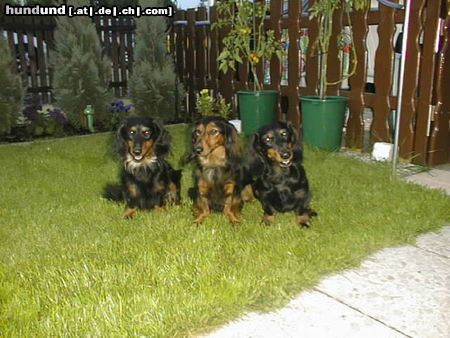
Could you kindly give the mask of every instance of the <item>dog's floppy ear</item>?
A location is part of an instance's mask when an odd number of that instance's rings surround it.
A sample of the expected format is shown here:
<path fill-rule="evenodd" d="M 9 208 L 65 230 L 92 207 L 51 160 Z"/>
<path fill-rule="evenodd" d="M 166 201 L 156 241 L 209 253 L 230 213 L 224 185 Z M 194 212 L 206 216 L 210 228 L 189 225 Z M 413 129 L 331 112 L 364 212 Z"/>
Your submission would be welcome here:
<path fill-rule="evenodd" d="M 154 121 L 153 119 L 154 133 L 156 134 L 155 145 L 155 152 L 157 157 L 163 157 L 168 155 L 170 151 L 170 147 L 171 137 L 169 133 L 161 121 L 155 119 Z"/>
<path fill-rule="evenodd" d="M 303 152 L 300 140 L 299 139 L 297 131 L 293 124 L 289 121 L 287 123 L 287 128 L 291 138 L 290 142 L 293 144 L 293 152 L 295 160 L 301 163 L 303 162 Z"/>
<path fill-rule="evenodd" d="M 227 121 L 224 121 L 225 137 L 225 146 L 227 150 L 229 158 L 233 160 L 240 160 L 242 157 L 242 150 L 239 137 L 237 131 L 233 125 Z"/>
<path fill-rule="evenodd" d="M 120 123 L 117 130 L 116 135 L 115 143 L 116 149 L 117 154 L 122 157 L 126 155 L 127 151 L 127 120 L 123 119 Z"/>
<path fill-rule="evenodd" d="M 288 131 L 291 136 L 291 141 L 293 144 L 297 144 L 298 142 L 298 135 L 296 129 L 293 124 L 289 121 L 286 123 Z"/>
<path fill-rule="evenodd" d="M 196 156 L 194 152 L 193 146 L 196 140 L 196 137 L 195 132 L 198 125 L 198 121 L 192 127 L 189 133 L 187 133 L 187 138 L 189 139 L 189 143 L 188 144 L 190 145 L 186 153 L 181 160 L 181 165 L 185 165 L 192 161 L 196 158 Z"/>
<path fill-rule="evenodd" d="M 250 144 L 248 153 L 249 153 L 248 159 L 249 161 L 249 168 L 251 175 L 256 176 L 262 175 L 264 168 L 264 156 L 262 153 L 261 143 L 260 136 L 257 131 L 253 136 Z"/>

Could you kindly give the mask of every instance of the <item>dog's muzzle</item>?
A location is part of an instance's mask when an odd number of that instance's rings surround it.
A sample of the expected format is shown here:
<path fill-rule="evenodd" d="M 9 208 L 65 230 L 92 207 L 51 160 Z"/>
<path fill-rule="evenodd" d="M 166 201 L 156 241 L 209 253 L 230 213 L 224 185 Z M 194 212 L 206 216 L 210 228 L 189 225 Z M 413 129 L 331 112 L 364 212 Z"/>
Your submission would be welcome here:
<path fill-rule="evenodd" d="M 195 154 L 197 155 L 201 155 L 203 153 L 204 149 L 203 147 L 199 146 L 194 146 L 194 148 L 193 149 Z"/>
<path fill-rule="evenodd" d="M 142 160 L 143 157 L 142 152 L 142 148 L 140 144 L 135 144 L 132 150 L 132 155 L 135 160 L 138 161 Z"/>
<path fill-rule="evenodd" d="M 283 152 L 281 152 L 280 155 L 281 161 L 279 162 L 281 167 L 289 167 L 292 163 L 292 153 L 287 151 Z"/>

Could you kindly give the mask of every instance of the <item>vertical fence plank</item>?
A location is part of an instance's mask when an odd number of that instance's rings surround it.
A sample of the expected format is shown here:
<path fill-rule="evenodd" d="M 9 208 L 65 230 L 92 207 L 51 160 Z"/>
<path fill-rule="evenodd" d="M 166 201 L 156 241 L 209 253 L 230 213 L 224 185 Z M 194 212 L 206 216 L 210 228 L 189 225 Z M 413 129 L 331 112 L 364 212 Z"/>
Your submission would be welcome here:
<path fill-rule="evenodd" d="M 194 117 L 196 96 L 196 91 L 198 88 L 196 81 L 196 76 L 195 43 L 195 21 L 196 14 L 195 9 L 189 9 L 186 16 L 187 20 L 187 25 L 186 30 L 187 40 L 186 63 L 187 79 L 188 105 L 188 109 L 189 115 L 192 119 Z"/>
<path fill-rule="evenodd" d="M 432 165 L 435 165 L 449 162 L 450 158 L 450 95 L 449 97 L 450 90 L 450 15 L 446 17 L 446 18 L 443 24 L 443 33 L 441 47 L 438 56 L 438 63 L 436 81 L 436 105 L 434 111 L 434 123 L 431 135 L 430 142 L 429 158 L 428 163 Z M 444 13 L 447 12 L 445 7 Z"/>
<path fill-rule="evenodd" d="M 208 30 L 208 37 L 207 35 L 209 51 L 207 63 L 209 64 L 208 70 L 209 68 L 209 88 L 213 89 L 216 95 L 219 91 L 220 93 L 218 80 L 219 76 L 219 73 L 217 61 L 217 58 L 219 54 L 218 45 L 218 30 L 211 28 L 213 24 L 217 21 L 217 12 L 215 7 L 210 7 L 209 14 L 210 26 Z"/>
<path fill-rule="evenodd" d="M 41 29 L 36 32 L 37 48 L 37 60 L 39 80 L 39 86 L 41 89 L 41 96 L 44 103 L 49 103 L 50 99 L 48 91 L 49 87 L 47 81 L 47 62 L 46 58 L 47 56 L 44 51 L 44 42 L 43 33 Z"/>
<path fill-rule="evenodd" d="M 117 29 L 116 31 L 117 23 L 117 18 L 111 18 L 111 25 L 107 27 L 111 30 L 111 49 L 112 73 L 112 82 L 114 95 L 119 98 L 120 94 L 120 90 L 116 84 L 120 81 L 119 76 L 119 47 Z"/>
<path fill-rule="evenodd" d="M 429 122 L 431 117 L 432 109 L 431 104 L 433 92 L 434 77 L 435 73 L 436 53 L 435 45 L 438 32 L 439 16 L 441 7 L 439 1 L 429 1 L 426 12 L 426 17 L 424 25 L 423 40 L 422 65 L 427 65 L 421 67 L 418 92 L 419 92 L 416 119 L 416 126 L 414 138 L 414 155 L 413 162 L 419 164 L 423 165 L 427 163 L 428 147 L 428 139 L 430 131 L 430 126 Z"/>
<path fill-rule="evenodd" d="M 220 92 L 223 96 L 227 102 L 231 102 L 233 111 L 236 116 L 238 114 L 237 103 L 234 95 L 235 91 L 235 85 L 234 80 L 235 74 L 233 74 L 232 70 L 227 70 L 229 71 L 225 74 L 221 71 L 218 72 L 219 77 L 218 81 L 220 90 Z M 223 39 L 228 33 L 229 29 L 225 27 L 221 27 L 223 28 L 218 29 L 218 40 L 217 42 L 218 53 L 219 55 L 223 48 Z"/>
<path fill-rule="evenodd" d="M 270 3 L 270 18 L 268 22 L 266 19 L 265 27 L 274 31 L 274 35 L 277 40 L 281 42 L 282 36 L 281 30 L 282 10 L 282 0 L 271 0 Z M 275 90 L 279 93 L 281 92 L 281 70 L 280 61 L 277 57 L 273 56 L 270 61 L 270 75 L 271 81 L 269 86 L 264 86 L 268 88 L 268 89 Z M 281 100 L 278 94 L 276 112 L 279 120 L 282 119 L 281 110 Z M 264 70 L 263 68 L 261 80 L 264 81 Z M 261 62 L 261 66 L 264 67 L 263 62 Z"/>
<path fill-rule="evenodd" d="M 199 89 L 206 88 L 207 78 L 206 80 L 207 70 L 207 65 L 206 56 L 207 58 L 206 34 L 205 23 L 207 18 L 206 7 L 202 7 L 197 10 L 196 15 L 195 33 L 196 67 L 195 71 L 196 83 L 197 83 L 196 87 Z"/>
<path fill-rule="evenodd" d="M 405 65 L 405 74 L 403 85 L 401 115 L 399 139 L 400 147 L 400 155 L 403 157 L 410 157 L 414 155 L 414 142 L 415 124 L 417 108 L 417 104 L 418 82 L 421 65 L 421 53 L 422 49 L 419 44 L 420 36 L 424 28 L 422 18 L 424 13 L 426 2 L 425 0 L 411 1 L 410 22 L 408 33 L 407 49 L 408 53 Z"/>
<path fill-rule="evenodd" d="M 299 76 L 300 72 L 299 45 L 300 31 L 299 22 L 301 11 L 300 1 L 296 0 L 290 0 L 288 4 L 288 15 L 285 26 L 288 30 L 289 41 L 288 58 L 288 86 L 284 86 L 281 88 L 282 94 L 288 96 L 287 120 L 291 121 L 297 129 L 300 124 L 299 95 Z"/>
<path fill-rule="evenodd" d="M 175 33 L 175 49 L 174 47 L 175 53 L 176 63 L 175 67 L 179 78 L 180 78 L 181 82 L 186 83 L 186 68 L 185 64 L 186 56 L 185 57 L 186 48 L 184 48 L 186 44 L 185 27 L 185 11 L 180 10 L 175 13 L 175 26 L 172 31 Z"/>
<path fill-rule="evenodd" d="M 24 40 L 26 35 L 26 30 L 22 29 L 18 29 L 17 32 L 17 42 L 20 64 L 20 70 L 22 78 L 23 83 L 29 88 L 30 82 L 28 78 L 28 69 L 26 57 L 26 51 L 25 44 Z"/>
<path fill-rule="evenodd" d="M 317 43 L 318 33 L 318 22 L 317 18 L 311 19 L 306 15 L 302 15 L 300 22 L 300 27 L 307 29 L 309 40 L 308 52 L 306 63 L 306 87 L 300 89 L 300 95 L 316 95 L 318 84 L 319 70 L 318 72 L 319 56 L 318 51 L 315 45 Z M 309 9 L 317 0 L 311 0 Z"/>
<path fill-rule="evenodd" d="M 28 68 L 27 70 L 29 75 L 28 75 L 31 82 L 31 87 L 34 88 L 38 87 L 36 73 L 37 73 L 36 56 L 36 51 L 35 42 L 36 44 L 35 38 L 33 32 L 29 31 L 27 31 L 25 35 L 28 45 L 27 51 L 28 55 L 27 62 L 28 60 Z M 29 17 L 30 21 L 30 25 L 34 24 L 33 23 L 33 17 Z"/>
<path fill-rule="evenodd" d="M 368 32 L 368 25 L 367 18 L 368 10 L 361 12 L 353 13 L 351 18 L 353 26 L 352 31 L 355 46 L 350 47 L 356 49 L 356 59 L 357 65 L 356 72 L 349 80 L 350 89 L 348 93 L 349 101 L 349 115 L 346 126 L 346 146 L 351 147 L 355 147 L 359 149 L 363 149 L 364 130 L 363 115 L 365 106 L 364 93 L 367 69 L 366 52 L 366 47 L 365 43 Z M 351 64 L 349 68 L 353 68 Z"/>
<path fill-rule="evenodd" d="M 343 28 L 343 9 L 342 7 L 335 12 L 333 20 L 332 35 L 329 48 L 328 55 L 328 73 L 326 81 L 330 83 L 339 81 L 342 76 L 342 68 L 341 61 L 339 57 L 340 52 L 338 46 L 336 37 L 340 34 Z M 327 95 L 338 95 L 340 84 L 336 84 L 332 85 L 330 84 L 327 88 Z"/>
<path fill-rule="evenodd" d="M 388 126 L 388 121 L 389 115 L 392 109 L 390 99 L 392 80 L 391 76 L 387 76 L 387 74 L 392 74 L 393 68 L 394 53 L 393 38 L 395 30 L 395 10 L 382 5 L 380 5 L 379 14 L 379 24 L 378 28 L 379 42 L 378 48 L 375 55 L 375 66 L 374 70 L 375 78 L 375 93 L 373 121 L 371 129 L 371 141 L 390 141 L 390 134 Z"/>

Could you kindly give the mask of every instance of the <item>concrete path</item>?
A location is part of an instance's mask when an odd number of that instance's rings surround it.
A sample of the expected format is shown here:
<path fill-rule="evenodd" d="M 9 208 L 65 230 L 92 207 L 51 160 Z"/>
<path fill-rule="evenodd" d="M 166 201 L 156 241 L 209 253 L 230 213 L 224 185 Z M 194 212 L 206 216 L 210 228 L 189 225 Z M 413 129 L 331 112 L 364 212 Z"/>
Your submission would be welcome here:
<path fill-rule="evenodd" d="M 419 237 L 416 244 L 384 249 L 370 256 L 357 268 L 327 277 L 311 291 L 301 293 L 282 309 L 268 313 L 250 313 L 238 320 L 232 322 L 208 335 L 209 338 L 234 338 L 319 337 L 359 337 L 363 338 L 376 337 L 450 338 L 450 225 L 435 233 L 429 233 Z M 409 176 L 406 180 L 434 188 L 444 189 L 450 196 L 450 164 L 427 172 Z"/>

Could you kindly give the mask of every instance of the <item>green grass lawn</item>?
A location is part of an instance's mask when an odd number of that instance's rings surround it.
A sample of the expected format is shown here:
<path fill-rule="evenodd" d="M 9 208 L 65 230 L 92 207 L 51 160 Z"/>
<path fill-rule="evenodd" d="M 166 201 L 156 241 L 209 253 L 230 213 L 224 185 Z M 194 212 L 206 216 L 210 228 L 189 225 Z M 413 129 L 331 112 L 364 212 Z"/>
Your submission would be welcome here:
<path fill-rule="evenodd" d="M 385 165 L 370 165 L 341 155 L 305 151 L 305 165 L 313 192 L 313 208 L 320 213 L 309 230 L 296 227 L 294 214 L 279 215 L 275 225 L 268 227 L 260 225 L 262 211 L 257 201 L 245 205 L 240 226 L 231 226 L 222 214 L 212 214 L 201 226 L 193 226 L 192 204 L 185 195 L 191 184 L 191 167 L 185 167 L 182 185 L 183 204 L 160 212 L 142 212 L 132 221 L 120 219 L 125 206 L 101 199 L 103 185 L 118 180 L 119 165 L 110 154 L 111 135 L 99 134 L 90 136 L 38 142 L 29 144 L 0 146 L 0 336 L 148 336 L 153 337 L 182 336 L 204 332 L 250 310 L 266 309 L 281 305 L 298 292 L 314 285 L 326 274 L 357 265 L 367 255 L 381 248 L 413 241 L 418 234 L 438 228 L 450 222 L 450 198 L 441 193 L 390 179 L 390 168 Z M 174 140 L 173 154 L 170 159 L 176 168 L 188 145 L 186 126 L 170 127 Z"/>

